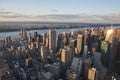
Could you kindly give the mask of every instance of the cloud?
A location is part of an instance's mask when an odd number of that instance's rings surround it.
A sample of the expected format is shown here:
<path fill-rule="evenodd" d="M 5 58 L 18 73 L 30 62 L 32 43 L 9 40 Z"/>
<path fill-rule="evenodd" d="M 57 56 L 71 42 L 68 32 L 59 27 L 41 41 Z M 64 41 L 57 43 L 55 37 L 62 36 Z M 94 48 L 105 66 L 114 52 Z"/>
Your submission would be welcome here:
<path fill-rule="evenodd" d="M 14 13 L 9 11 L 4 10 L 6 9 L 0 8 L 0 15 L 4 15 Z"/>
<path fill-rule="evenodd" d="M 0 15 L 3 14 L 10 14 L 14 12 L 12 12 L 4 11 L 0 11 Z"/>
<path fill-rule="evenodd" d="M 0 10 L 4 10 L 6 9 L 0 8 Z"/>
<path fill-rule="evenodd" d="M 52 9 L 54 10 L 50 10 L 50 11 L 55 12 L 60 12 L 58 10 Z"/>
<path fill-rule="evenodd" d="M 0 18 L 19 18 L 23 17 L 27 18 L 29 16 L 21 13 L 19 13 L 7 11 L 1 9 L 0 12 Z"/>
<path fill-rule="evenodd" d="M 37 15 L 35 16 L 31 15 L 27 15 L 20 13 L 13 13 L 15 12 L 7 14 L 1 15 L 0 16 L 0 22 L 2 18 L 3 19 L 6 20 L 10 20 L 17 21 L 15 20 L 19 21 L 23 21 L 21 20 L 26 21 L 47 21 L 62 22 L 87 22 L 91 23 L 89 22 L 96 23 L 120 23 L 120 14 L 115 14 L 101 15 L 96 15 L 82 14 L 56 14 L 42 15 Z"/>

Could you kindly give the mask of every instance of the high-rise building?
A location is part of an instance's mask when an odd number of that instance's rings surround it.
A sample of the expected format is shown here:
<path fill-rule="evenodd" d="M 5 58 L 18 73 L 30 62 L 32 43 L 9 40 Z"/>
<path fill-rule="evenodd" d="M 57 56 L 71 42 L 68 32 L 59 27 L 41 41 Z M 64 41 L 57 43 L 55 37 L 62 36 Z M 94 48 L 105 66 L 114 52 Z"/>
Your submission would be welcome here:
<path fill-rule="evenodd" d="M 43 33 L 42 35 L 43 37 L 42 42 L 43 40 L 43 44 L 46 44 L 47 33 Z"/>
<path fill-rule="evenodd" d="M 62 76 L 60 75 L 65 74 L 63 66 L 64 65 L 60 62 L 55 62 L 52 64 L 46 64 L 45 67 L 46 70 L 52 72 L 54 75 L 55 80 L 57 80 Z"/>
<path fill-rule="evenodd" d="M 56 49 L 56 30 L 52 29 L 50 29 L 49 32 L 49 50 L 51 50 L 55 51 Z"/>
<path fill-rule="evenodd" d="M 38 32 L 36 30 L 34 33 L 34 41 L 37 41 Z"/>
<path fill-rule="evenodd" d="M 84 32 L 84 45 L 85 45 L 89 44 L 87 43 L 88 37 L 88 31 L 86 29 Z"/>
<path fill-rule="evenodd" d="M 22 41 L 23 40 L 27 39 L 27 31 L 26 33 L 25 29 L 21 28 L 21 33 L 20 31 L 19 37 Z"/>
<path fill-rule="evenodd" d="M 23 35 L 23 39 L 26 40 L 27 38 L 27 33 L 24 28 Z"/>
<path fill-rule="evenodd" d="M 88 80 L 97 80 L 98 76 L 98 70 L 97 72 L 96 68 L 91 68 L 90 70 L 89 68 L 88 75 Z"/>
<path fill-rule="evenodd" d="M 28 36 L 28 44 L 31 44 L 31 38 L 32 40 L 31 36 L 31 33 L 29 33 Z"/>
<path fill-rule="evenodd" d="M 69 43 L 68 37 L 66 36 L 63 37 L 64 45 L 65 46 L 67 46 Z"/>
<path fill-rule="evenodd" d="M 63 44 L 63 40 L 62 35 L 57 35 L 56 44 L 57 49 L 59 50 L 59 49 L 64 47 Z"/>
<path fill-rule="evenodd" d="M 71 40 L 70 43 L 70 44 L 74 49 L 76 47 L 77 41 L 78 40 L 73 39 L 75 40 Z"/>
<path fill-rule="evenodd" d="M 115 34 L 115 29 L 111 29 L 113 28 L 109 29 L 106 31 L 105 41 L 110 41 L 108 42 L 112 43 L 114 32 Z"/>
<path fill-rule="evenodd" d="M 70 54 L 68 50 L 66 49 L 62 49 L 61 56 L 61 60 L 67 67 L 70 63 Z"/>
<path fill-rule="evenodd" d="M 88 46 L 86 45 L 84 45 L 83 55 L 87 55 L 88 50 Z"/>
<path fill-rule="evenodd" d="M 69 57 L 70 63 L 71 63 L 73 59 L 74 55 L 74 48 L 70 47 L 72 46 L 67 46 L 69 47 L 67 48 L 69 52 L 69 55 L 70 59 Z"/>
<path fill-rule="evenodd" d="M 106 66 L 107 68 L 109 65 L 110 53 L 110 43 L 105 41 L 102 41 L 101 44 L 101 60 L 102 64 Z"/>
<path fill-rule="evenodd" d="M 90 67 L 91 68 L 92 61 L 89 57 L 87 60 L 86 58 L 83 62 L 84 72 L 84 80 L 87 80 L 88 75 L 88 71 Z"/>
<path fill-rule="evenodd" d="M 82 71 L 82 60 L 83 59 L 74 57 L 73 60 L 72 64 L 71 65 L 71 70 L 76 73 L 77 73 L 77 74 L 79 77 Z"/>
<path fill-rule="evenodd" d="M 4 41 L 6 45 L 7 43 L 8 45 L 9 40 L 8 37 L 5 37 Z"/>
<path fill-rule="evenodd" d="M 41 51 L 40 49 L 41 53 L 40 51 L 41 57 L 42 62 L 43 60 L 43 63 L 46 63 L 47 61 L 48 50 L 47 47 L 43 46 L 41 46 Z"/>
<path fill-rule="evenodd" d="M 112 44 L 110 58 L 110 70 L 114 72 L 120 73 L 120 29 L 116 29 L 113 35 L 113 39 Z"/>
<path fill-rule="evenodd" d="M 49 50 L 49 53 L 52 61 L 54 62 L 55 60 L 55 52 L 53 50 Z"/>
<path fill-rule="evenodd" d="M 82 34 L 78 34 L 77 40 L 77 44 L 78 54 L 80 54 L 82 50 Z"/>
<path fill-rule="evenodd" d="M 49 39 L 50 38 L 46 37 L 45 46 L 48 47 L 49 47 Z"/>

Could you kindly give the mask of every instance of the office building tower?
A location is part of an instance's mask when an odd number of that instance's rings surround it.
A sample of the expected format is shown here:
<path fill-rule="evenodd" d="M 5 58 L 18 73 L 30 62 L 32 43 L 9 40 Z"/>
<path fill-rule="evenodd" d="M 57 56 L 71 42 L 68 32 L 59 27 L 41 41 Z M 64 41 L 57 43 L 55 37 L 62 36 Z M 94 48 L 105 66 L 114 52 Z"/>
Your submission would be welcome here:
<path fill-rule="evenodd" d="M 12 41 L 11 36 L 8 37 L 8 38 L 9 43 L 10 42 Z"/>
<path fill-rule="evenodd" d="M 78 52 L 78 48 L 76 47 L 75 46 L 74 51 L 75 49 L 74 54 L 75 52 L 74 56 L 78 56 L 79 55 Z"/>
<path fill-rule="evenodd" d="M 115 33 L 118 40 L 120 40 L 120 29 L 117 29 L 116 33 Z"/>
<path fill-rule="evenodd" d="M 55 51 L 56 49 L 56 30 L 52 29 L 50 29 L 49 32 L 49 50 L 51 50 Z"/>
<path fill-rule="evenodd" d="M 21 28 L 21 32 L 19 34 L 19 39 L 24 40 L 28 39 L 27 38 L 27 31 L 26 33 L 25 29 Z"/>
<path fill-rule="evenodd" d="M 89 57 L 87 60 L 86 58 L 83 62 L 83 67 L 84 73 L 83 71 L 84 75 L 84 80 L 87 80 L 88 76 L 88 71 L 90 67 L 91 69 L 92 61 Z"/>
<path fill-rule="evenodd" d="M 48 52 L 48 48 L 43 45 L 42 47 L 41 45 L 40 56 L 41 54 L 41 59 L 43 62 L 44 63 L 48 62 L 47 61 Z"/>
<path fill-rule="evenodd" d="M 54 62 L 55 60 L 55 52 L 53 50 L 49 50 L 49 52 L 51 60 L 52 61 Z"/>
<path fill-rule="evenodd" d="M 68 50 L 66 49 L 62 49 L 61 56 L 61 61 L 67 66 L 71 65 L 70 64 L 70 54 Z"/>
<path fill-rule="evenodd" d="M 78 54 L 80 54 L 82 49 L 82 34 L 78 34 L 77 39 L 77 44 Z"/>
<path fill-rule="evenodd" d="M 23 37 L 23 28 L 21 28 L 21 30 L 19 34 L 19 39 L 21 39 L 22 41 Z"/>
<path fill-rule="evenodd" d="M 69 43 L 68 37 L 66 36 L 63 37 L 64 45 L 65 46 L 67 46 Z"/>
<path fill-rule="evenodd" d="M 56 47 L 59 51 L 59 49 L 64 47 L 63 44 L 63 40 L 62 35 L 57 35 L 56 42 Z"/>
<path fill-rule="evenodd" d="M 95 33 L 95 35 L 92 35 L 91 38 L 91 44 L 90 42 L 91 46 L 90 44 L 90 49 L 95 48 L 97 49 L 98 47 L 98 37 Z"/>
<path fill-rule="evenodd" d="M 98 80 L 98 70 L 97 72 L 96 68 L 91 68 L 90 70 L 89 68 L 88 75 L 88 80 Z"/>
<path fill-rule="evenodd" d="M 5 45 L 8 44 L 9 40 L 8 36 L 7 38 L 6 36 L 4 40 Z"/>
<path fill-rule="evenodd" d="M 110 43 L 105 41 L 102 41 L 101 44 L 101 61 L 104 66 L 108 67 L 109 65 L 110 53 Z"/>
<path fill-rule="evenodd" d="M 89 44 L 87 43 L 88 39 L 88 31 L 86 29 L 84 32 L 84 45 L 85 45 Z"/>
<path fill-rule="evenodd" d="M 120 73 L 120 29 L 116 29 L 114 33 L 113 40 L 111 45 L 112 45 L 111 49 L 110 60 L 110 71 L 111 71 L 115 72 Z"/>
<path fill-rule="evenodd" d="M 42 35 L 43 37 L 42 41 L 45 46 L 46 43 L 47 33 L 43 33 Z"/>
<path fill-rule="evenodd" d="M 74 56 L 74 48 L 71 47 L 73 46 L 68 46 L 67 49 L 69 52 L 69 58 L 71 64 Z"/>
<path fill-rule="evenodd" d="M 88 46 L 86 45 L 84 45 L 83 55 L 87 56 L 88 48 Z"/>
<path fill-rule="evenodd" d="M 37 42 L 34 43 L 35 46 L 34 46 L 37 50 L 39 47 L 39 43 Z"/>
<path fill-rule="evenodd" d="M 98 71 L 99 69 L 98 76 L 98 80 L 105 80 L 103 79 L 107 80 L 105 78 L 107 74 L 107 69 L 109 69 L 103 66 L 105 65 L 102 65 L 101 60 L 101 53 L 97 52 L 96 51 L 93 57 L 94 57 L 94 66 Z"/>
<path fill-rule="evenodd" d="M 23 40 L 26 40 L 27 38 L 27 33 L 24 28 L 23 35 Z"/>
<path fill-rule="evenodd" d="M 48 47 L 49 47 L 49 38 L 47 36 L 46 39 L 45 46 Z"/>
<path fill-rule="evenodd" d="M 70 43 L 70 44 L 74 49 L 76 47 L 77 41 L 78 40 L 73 39 L 75 40 L 71 40 Z"/>
<path fill-rule="evenodd" d="M 76 73 L 78 74 L 79 77 L 82 71 L 82 60 L 83 59 L 74 57 L 71 65 L 71 70 Z"/>
<path fill-rule="evenodd" d="M 40 36 L 37 36 L 36 41 L 38 43 L 40 43 Z"/>
<path fill-rule="evenodd" d="M 23 38 L 23 28 L 21 28 L 20 37 L 21 41 Z"/>
<path fill-rule="evenodd" d="M 31 33 L 29 33 L 28 36 L 28 44 L 31 44 L 32 36 L 31 38 Z"/>
<path fill-rule="evenodd" d="M 60 62 L 55 62 L 52 64 L 47 64 L 44 66 L 46 70 L 53 73 L 54 75 L 55 80 L 57 80 L 63 75 L 61 74 L 65 74 L 64 68 L 62 63 Z"/>
<path fill-rule="evenodd" d="M 34 33 L 34 41 L 36 42 L 37 41 L 38 33 L 36 30 Z"/>
<path fill-rule="evenodd" d="M 105 41 L 110 41 L 108 42 L 112 43 L 113 37 L 115 30 L 113 29 L 108 29 L 106 32 Z"/>
<path fill-rule="evenodd" d="M 65 45 L 64 50 L 67 50 L 69 54 L 68 53 L 69 57 L 69 62 L 71 63 L 73 59 L 74 55 L 74 48 L 71 46 L 66 46 Z M 70 63 L 70 65 L 71 65 L 71 64 Z"/>

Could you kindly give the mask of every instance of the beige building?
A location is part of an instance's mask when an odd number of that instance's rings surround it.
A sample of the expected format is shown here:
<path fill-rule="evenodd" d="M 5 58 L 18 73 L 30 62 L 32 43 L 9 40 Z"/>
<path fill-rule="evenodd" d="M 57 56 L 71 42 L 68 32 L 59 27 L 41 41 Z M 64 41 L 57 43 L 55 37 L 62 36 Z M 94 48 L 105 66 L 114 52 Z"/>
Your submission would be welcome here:
<path fill-rule="evenodd" d="M 43 46 L 41 46 L 41 51 L 40 49 L 41 53 L 40 51 L 41 59 L 45 64 L 47 61 L 47 57 L 48 51 L 47 47 Z"/>
<path fill-rule="evenodd" d="M 98 70 L 97 72 L 96 68 L 91 68 L 90 70 L 89 68 L 88 75 L 88 80 L 97 80 Z"/>
<path fill-rule="evenodd" d="M 78 54 L 80 54 L 82 49 L 82 34 L 78 34 L 77 39 L 77 44 Z"/>
<path fill-rule="evenodd" d="M 62 49 L 61 56 L 61 60 L 65 65 L 69 65 L 70 63 L 70 58 L 69 51 L 65 49 Z"/>

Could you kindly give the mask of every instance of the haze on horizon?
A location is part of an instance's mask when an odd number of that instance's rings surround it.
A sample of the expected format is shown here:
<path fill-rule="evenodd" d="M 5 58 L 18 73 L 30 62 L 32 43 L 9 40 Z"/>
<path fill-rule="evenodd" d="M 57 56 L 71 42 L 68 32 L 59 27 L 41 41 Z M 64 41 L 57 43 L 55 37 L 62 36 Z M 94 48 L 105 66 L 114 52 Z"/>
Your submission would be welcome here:
<path fill-rule="evenodd" d="M 83 22 L 100 23 L 120 23 L 120 4 L 119 6 L 120 0 L 0 0 L 0 22 L 13 21 L 40 21 L 57 22 Z"/>

